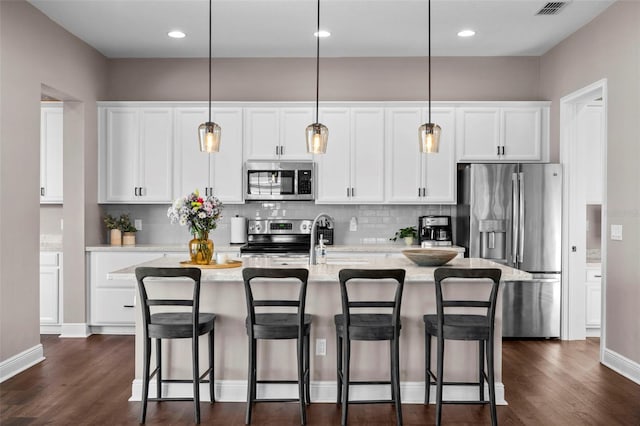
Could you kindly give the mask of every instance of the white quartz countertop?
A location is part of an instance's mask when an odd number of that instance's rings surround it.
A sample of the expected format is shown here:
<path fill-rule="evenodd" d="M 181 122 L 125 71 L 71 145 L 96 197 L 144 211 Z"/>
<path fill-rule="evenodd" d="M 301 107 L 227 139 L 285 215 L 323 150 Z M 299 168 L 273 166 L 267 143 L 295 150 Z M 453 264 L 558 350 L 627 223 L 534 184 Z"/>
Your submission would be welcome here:
<path fill-rule="evenodd" d="M 308 266 L 306 259 L 296 258 L 242 258 L 243 267 L 275 267 L 308 268 L 310 272 L 309 281 L 330 282 L 337 282 L 339 269 L 348 268 L 360 268 L 364 269 L 383 268 L 403 268 L 407 273 L 405 281 L 410 282 L 433 282 L 433 272 L 436 267 L 419 267 L 406 258 L 363 259 L 329 259 L 327 264 Z M 459 258 L 449 262 L 445 265 L 449 267 L 474 268 L 497 268 L 502 270 L 502 281 L 526 281 L 532 278 L 532 274 L 484 259 L 474 258 Z M 107 279 L 130 280 L 135 280 L 135 269 L 139 266 L 166 267 L 177 267 L 181 266 L 177 259 L 170 257 L 164 257 L 108 273 Z M 218 281 L 225 282 L 242 282 L 242 267 L 223 269 L 202 269 L 202 282 Z"/>
<path fill-rule="evenodd" d="M 187 252 L 187 244 L 176 245 L 141 244 L 130 246 L 114 246 L 106 245 L 90 246 L 86 247 L 86 252 L 125 252 L 129 251 L 152 252 Z M 399 253 L 403 250 L 408 249 L 416 249 L 421 248 L 417 245 L 407 246 L 404 244 L 363 244 L 361 245 L 335 245 L 327 246 L 327 253 L 336 252 L 351 252 L 374 253 Z M 215 244 L 214 250 L 224 252 L 233 252 L 238 251 L 243 244 L 225 245 L 221 245 Z M 454 250 L 460 253 L 465 253 L 464 247 L 454 246 L 443 247 L 430 247 L 433 249 Z"/>

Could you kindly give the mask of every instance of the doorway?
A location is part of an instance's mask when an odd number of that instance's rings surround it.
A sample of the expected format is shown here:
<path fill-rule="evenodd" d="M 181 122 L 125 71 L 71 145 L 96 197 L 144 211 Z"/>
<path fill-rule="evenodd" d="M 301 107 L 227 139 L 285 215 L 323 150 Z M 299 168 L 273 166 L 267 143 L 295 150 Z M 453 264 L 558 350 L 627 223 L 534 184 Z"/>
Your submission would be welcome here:
<path fill-rule="evenodd" d="M 603 79 L 563 97 L 560 101 L 560 160 L 563 165 L 565 180 L 563 192 L 563 270 L 562 311 L 562 340 L 576 340 L 600 334 L 600 359 L 602 359 L 606 337 L 605 316 L 606 278 L 606 210 L 607 94 L 607 80 Z"/>

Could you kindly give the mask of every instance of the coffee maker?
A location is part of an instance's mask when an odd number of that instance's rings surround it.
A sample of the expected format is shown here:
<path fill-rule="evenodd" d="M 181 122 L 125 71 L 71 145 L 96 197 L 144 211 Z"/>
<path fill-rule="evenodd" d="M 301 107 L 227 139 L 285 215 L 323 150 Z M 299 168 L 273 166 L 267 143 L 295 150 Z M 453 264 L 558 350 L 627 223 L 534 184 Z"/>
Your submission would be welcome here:
<path fill-rule="evenodd" d="M 450 246 L 452 245 L 451 216 L 436 216 L 430 215 L 419 217 L 418 230 L 421 247 Z"/>

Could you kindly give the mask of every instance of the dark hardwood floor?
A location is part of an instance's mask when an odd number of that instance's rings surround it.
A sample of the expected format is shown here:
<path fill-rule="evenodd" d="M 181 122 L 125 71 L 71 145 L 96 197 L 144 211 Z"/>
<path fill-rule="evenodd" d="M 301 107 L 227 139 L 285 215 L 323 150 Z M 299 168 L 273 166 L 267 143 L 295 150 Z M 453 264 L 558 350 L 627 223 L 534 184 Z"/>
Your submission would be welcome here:
<path fill-rule="evenodd" d="M 18 425 L 126 425 L 137 424 L 140 403 L 128 401 L 134 369 L 134 342 L 132 336 L 94 335 L 87 339 L 60 339 L 56 336 L 41 336 L 47 360 L 0 385 L 0 422 L 3 426 Z M 509 405 L 498 407 L 499 424 L 507 425 L 640 425 L 640 386 L 628 380 L 598 363 L 599 340 L 595 339 L 584 341 L 507 341 L 503 347 L 503 380 Z M 147 425 L 161 424 L 180 425 L 193 423 L 192 402 L 155 403 L 150 402 Z M 254 410 L 253 425 L 299 425 L 297 404 L 258 404 Z M 202 424 L 244 425 L 244 403 L 202 403 Z M 349 425 L 393 425 L 395 416 L 391 405 L 350 405 Z M 446 405 L 443 410 L 443 424 L 466 425 L 489 424 L 489 412 L 486 406 Z M 308 425 L 336 425 L 340 423 L 340 409 L 336 404 L 317 404 L 308 407 Z M 434 405 L 404 404 L 403 411 L 405 425 L 432 425 L 435 411 Z"/>

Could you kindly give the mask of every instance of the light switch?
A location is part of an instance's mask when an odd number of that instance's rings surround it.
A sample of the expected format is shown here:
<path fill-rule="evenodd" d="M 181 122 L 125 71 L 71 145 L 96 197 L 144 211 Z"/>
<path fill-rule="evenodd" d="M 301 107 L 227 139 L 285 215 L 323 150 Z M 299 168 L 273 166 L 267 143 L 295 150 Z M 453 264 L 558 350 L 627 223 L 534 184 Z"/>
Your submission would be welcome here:
<path fill-rule="evenodd" d="M 612 224 L 611 227 L 611 240 L 621 240 L 623 239 L 622 235 L 623 231 L 623 229 L 622 225 L 616 225 Z"/>

